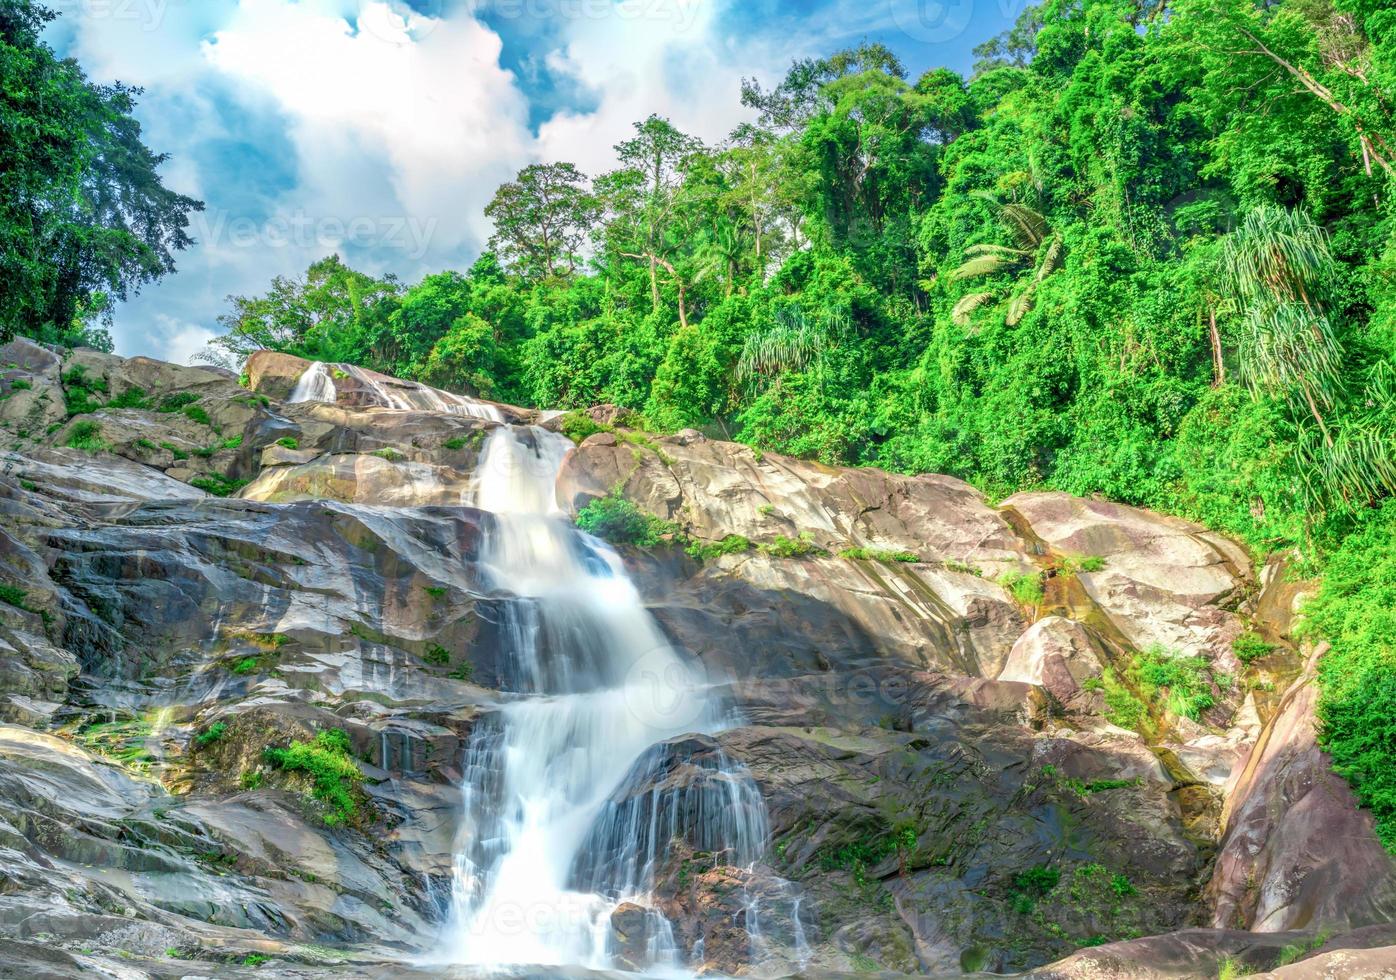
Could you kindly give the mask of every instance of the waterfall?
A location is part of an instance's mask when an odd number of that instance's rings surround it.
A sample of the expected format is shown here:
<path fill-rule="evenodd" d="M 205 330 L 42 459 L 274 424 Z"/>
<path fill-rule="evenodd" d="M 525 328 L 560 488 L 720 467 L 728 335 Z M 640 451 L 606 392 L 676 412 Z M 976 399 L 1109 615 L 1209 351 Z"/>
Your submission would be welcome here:
<path fill-rule="evenodd" d="M 497 406 L 486 402 L 423 385 L 386 383 L 382 377 L 353 365 L 328 365 L 316 360 L 301 374 L 288 402 L 337 402 L 337 392 L 333 377 L 333 370 L 341 372 L 369 391 L 378 404 L 389 409 L 464 415 L 489 421 L 504 422 L 503 414 Z"/>
<path fill-rule="evenodd" d="M 337 391 L 329 367 L 322 362 L 316 361 L 302 373 L 288 401 L 292 403 L 311 402 L 321 402 L 334 403 L 337 399 Z"/>
<path fill-rule="evenodd" d="M 503 422 L 504 418 L 498 407 L 486 402 L 419 384 L 388 384 L 379 376 L 353 365 L 343 365 L 342 369 L 361 385 L 372 392 L 376 400 L 385 407 L 396 410 L 434 412 L 463 415 L 495 422 Z"/>
<path fill-rule="evenodd" d="M 555 501 L 555 478 L 571 441 L 537 427 L 502 426 L 489 433 L 476 476 L 474 503 L 491 514 L 480 556 L 486 583 L 504 599 L 499 627 L 501 700 L 477 722 L 467 748 L 462 789 L 464 817 L 450 916 L 438 958 L 444 962 L 480 965 L 573 965 L 602 969 L 615 965 L 610 916 L 625 901 L 645 908 L 645 940 L 638 955 L 652 971 L 674 972 L 692 954 L 677 950 L 673 927 L 651 901 L 652 878 L 673 837 L 747 864 L 760 857 L 767 831 L 765 808 L 750 776 L 705 736 L 723 727 L 722 709 L 697 672 L 671 648 L 646 610 L 613 549 L 571 527 Z"/>

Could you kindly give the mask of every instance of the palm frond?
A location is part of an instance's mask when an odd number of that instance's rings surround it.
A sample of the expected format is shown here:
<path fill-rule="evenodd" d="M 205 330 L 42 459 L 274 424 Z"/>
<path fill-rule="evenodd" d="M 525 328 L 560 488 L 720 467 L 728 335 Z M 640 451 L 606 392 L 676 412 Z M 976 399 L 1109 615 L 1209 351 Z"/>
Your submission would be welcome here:
<path fill-rule="evenodd" d="M 1306 213 L 1264 204 L 1248 213 L 1239 227 L 1226 238 L 1223 248 L 1223 268 L 1227 290 L 1248 305 L 1260 302 L 1297 302 L 1314 307 L 1321 301 L 1335 270 L 1327 235 Z"/>
<path fill-rule="evenodd" d="M 829 326 L 821 321 L 810 322 L 800 312 L 782 312 L 775 323 L 746 337 L 734 372 L 738 384 L 750 385 L 763 377 L 777 376 L 786 372 L 803 370 L 818 361 L 831 343 Z"/>
<path fill-rule="evenodd" d="M 1064 250 L 1064 246 L 1060 235 L 1055 235 L 1051 240 L 1037 268 L 1034 278 L 1039 283 L 1043 280 L 1060 266 Z"/>
<path fill-rule="evenodd" d="M 1361 508 L 1378 498 L 1396 493 L 1396 449 L 1389 435 L 1382 428 L 1358 424 L 1345 427 L 1329 440 L 1313 425 L 1301 427 L 1297 450 L 1306 498 L 1314 511 L 1334 506 L 1344 509 Z"/>
<path fill-rule="evenodd" d="M 966 326 L 969 322 L 970 316 L 977 308 L 996 299 L 996 293 L 986 291 L 966 294 L 956 303 L 951 312 L 952 321 L 959 326 Z"/>
<path fill-rule="evenodd" d="M 1242 321 L 1245 342 L 1241 346 L 1239 364 L 1241 380 L 1256 394 L 1272 391 L 1301 391 L 1313 397 L 1322 409 L 1331 407 L 1341 390 L 1343 351 L 1326 316 L 1294 303 L 1274 303 L 1248 310 Z"/>
<path fill-rule="evenodd" d="M 1014 260 L 1006 256 L 997 254 L 983 254 L 970 258 L 950 273 L 950 278 L 955 281 L 995 274 L 1016 264 Z"/>
<path fill-rule="evenodd" d="M 1005 321 L 1008 326 L 1016 326 L 1026 314 L 1031 307 L 1037 281 L 1029 281 L 1026 286 L 1013 297 L 1009 305 Z"/>
<path fill-rule="evenodd" d="M 1038 211 L 1020 203 L 1014 202 L 1000 205 L 999 216 L 1021 249 L 1035 252 L 1049 234 L 1046 220 Z"/>
<path fill-rule="evenodd" d="M 1018 249 L 991 243 L 980 243 L 966 247 L 964 252 L 965 256 L 985 255 L 989 254 L 1005 256 L 1017 260 L 1027 259 L 1031 253 Z"/>

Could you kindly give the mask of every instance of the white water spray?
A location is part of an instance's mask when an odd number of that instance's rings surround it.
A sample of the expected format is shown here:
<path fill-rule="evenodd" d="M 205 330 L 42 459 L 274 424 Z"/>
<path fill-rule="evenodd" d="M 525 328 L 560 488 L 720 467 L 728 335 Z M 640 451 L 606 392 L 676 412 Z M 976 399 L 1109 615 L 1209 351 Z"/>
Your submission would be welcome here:
<path fill-rule="evenodd" d="M 316 361 L 302 373 L 288 401 L 292 403 L 317 402 L 335 403 L 337 399 L 337 391 L 329 367 L 322 362 Z"/>
<path fill-rule="evenodd" d="M 389 409 L 463 415 L 495 422 L 504 422 L 503 414 L 497 406 L 480 400 L 418 384 L 394 384 L 375 374 L 353 365 L 343 365 L 342 370 L 364 387 L 371 391 L 376 401 Z"/>
<path fill-rule="evenodd" d="M 504 426 L 489 434 L 477 477 L 475 504 L 494 514 L 480 557 L 489 583 L 500 595 L 498 682 L 506 700 L 477 723 L 467 754 L 463 792 L 465 815 L 450 917 L 441 952 L 442 961 L 483 965 L 568 965 L 612 967 L 610 915 L 623 900 L 647 907 L 646 968 L 671 973 L 688 957 L 677 949 L 672 928 L 647 894 L 672 837 L 685 837 L 704 850 L 728 853 L 731 864 L 755 862 L 766 844 L 765 808 L 748 774 L 705 739 L 695 750 L 676 736 L 720 729 L 722 712 L 697 675 L 663 639 L 611 548 L 571 527 L 554 499 L 556 475 L 571 441 L 547 430 Z M 698 774 L 681 788 L 664 788 L 660 773 L 681 763 Z"/>
<path fill-rule="evenodd" d="M 333 372 L 341 372 L 341 377 L 347 376 L 371 393 L 373 401 L 382 407 L 403 411 L 435 412 L 462 415 L 497 422 L 504 422 L 503 414 L 497 406 L 480 400 L 423 385 L 390 383 L 380 376 L 351 364 L 329 365 L 316 360 L 301 375 L 288 401 L 293 403 L 308 402 L 336 403 L 338 396 Z"/>

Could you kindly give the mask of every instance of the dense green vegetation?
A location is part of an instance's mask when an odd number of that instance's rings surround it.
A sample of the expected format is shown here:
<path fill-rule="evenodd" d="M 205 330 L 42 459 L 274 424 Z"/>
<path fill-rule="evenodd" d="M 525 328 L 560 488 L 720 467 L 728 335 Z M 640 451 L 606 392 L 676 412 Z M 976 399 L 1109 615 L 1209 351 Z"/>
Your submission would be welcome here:
<path fill-rule="evenodd" d="M 188 215 L 204 205 L 165 189 L 157 172 L 166 157 L 152 152 L 141 142 L 141 130 L 132 113 L 138 91 L 118 83 L 101 85 L 89 81 L 74 60 L 60 60 L 39 36 L 55 13 L 32 0 L 8 0 L 0 5 L 0 341 L 19 333 L 51 342 L 112 348 L 104 326 L 114 302 L 174 269 L 173 254 L 192 243 L 187 233 Z"/>
<path fill-rule="evenodd" d="M 443 271 L 412 286 L 362 275 L 332 256 L 256 297 L 235 297 L 224 321 L 233 355 L 268 346 L 327 361 L 346 361 L 515 402 L 564 409 L 611 401 L 634 411 L 652 431 L 696 425 L 764 447 L 830 461 L 959 474 L 995 494 L 1041 485 L 1144 504 L 1202 519 L 1264 549 L 1335 541 L 1362 507 L 1392 491 L 1393 367 L 1391 182 L 1396 36 L 1392 12 L 1371 0 L 1181 0 L 1166 7 L 1115 0 L 1051 1 L 1027 11 L 1013 32 L 986 45 L 971 79 L 940 68 L 911 79 L 894 55 L 876 44 L 797 64 L 775 87 L 744 86 L 753 121 L 711 147 L 653 116 L 616 148 L 621 167 L 590 179 L 567 162 L 529 167 L 500 189 L 489 211 L 497 224 L 491 250 L 466 272 Z"/>

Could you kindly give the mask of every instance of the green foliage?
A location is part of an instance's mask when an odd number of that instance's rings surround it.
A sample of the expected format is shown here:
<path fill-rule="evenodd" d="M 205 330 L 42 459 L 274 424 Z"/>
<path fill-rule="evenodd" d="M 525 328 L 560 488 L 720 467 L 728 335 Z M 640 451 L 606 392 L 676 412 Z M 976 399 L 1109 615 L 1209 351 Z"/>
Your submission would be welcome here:
<path fill-rule="evenodd" d="M 851 560 L 873 560 L 887 562 L 917 563 L 921 561 L 920 554 L 907 550 L 874 549 L 863 547 L 851 547 L 838 551 L 839 557 Z"/>
<path fill-rule="evenodd" d="M 1106 707 L 1105 717 L 1113 724 L 1146 734 L 1152 730 L 1147 706 L 1127 687 L 1122 683 L 1113 669 L 1107 667 L 1100 679 L 1100 687 L 1104 692 Z M 1089 690 L 1096 688 L 1095 684 L 1086 684 L 1082 686 Z"/>
<path fill-rule="evenodd" d="M 300 447 L 297 438 L 287 436 L 276 440 L 277 445 L 290 450 L 296 450 Z"/>
<path fill-rule="evenodd" d="M 451 658 L 451 654 L 449 650 L 438 644 L 430 644 L 423 658 L 429 663 L 440 665 L 449 665 Z"/>
<path fill-rule="evenodd" d="M 221 721 L 217 721 L 206 730 L 195 737 L 194 741 L 198 747 L 206 747 L 220 740 L 226 733 L 228 729 L 228 723 Z"/>
<path fill-rule="evenodd" d="M 1275 968 L 1283 967 L 1296 963 L 1325 945 L 1332 934 L 1327 929 L 1321 930 L 1308 940 L 1300 942 L 1288 944 L 1282 947 L 1274 964 Z"/>
<path fill-rule="evenodd" d="M 451 678 L 464 681 L 469 681 L 473 675 L 474 665 L 468 661 L 463 661 L 447 675 Z"/>
<path fill-rule="evenodd" d="M 157 410 L 162 413 L 177 413 L 200 401 L 200 396 L 192 392 L 177 392 L 164 397 L 159 404 Z"/>
<path fill-rule="evenodd" d="M 400 462 L 406 459 L 405 455 L 399 451 L 390 447 L 386 447 L 372 452 L 369 454 L 393 463 Z"/>
<path fill-rule="evenodd" d="M 918 843 L 916 827 L 908 823 L 891 824 L 883 822 L 862 836 L 842 843 L 821 848 L 817 855 L 821 869 L 825 871 L 842 870 L 848 872 L 860 887 L 867 884 L 866 872 L 895 854 L 904 859 L 915 851 Z"/>
<path fill-rule="evenodd" d="M 547 278 L 570 275 L 576 271 L 591 222 L 595 219 L 598 204 L 586 187 L 586 177 L 570 163 L 531 164 L 520 171 L 516 179 L 501 186 L 485 210 L 485 215 L 493 220 L 495 230 L 489 244 L 512 269 L 524 278 Z"/>
<path fill-rule="evenodd" d="M 1011 570 L 1002 574 L 998 581 L 1013 597 L 1019 604 L 1029 607 L 1038 607 L 1044 600 L 1043 577 L 1040 572 L 1026 572 Z"/>
<path fill-rule="evenodd" d="M 101 427 L 99 423 L 89 420 L 80 420 L 73 423 L 69 430 L 64 446 L 90 453 L 97 453 L 110 449 L 110 445 L 101 438 Z"/>
<path fill-rule="evenodd" d="M 1054 563 L 1057 574 L 1066 577 L 1071 577 L 1081 573 L 1089 573 L 1101 571 L 1106 565 L 1105 558 L 1098 556 L 1063 555 L 1057 558 Z"/>
<path fill-rule="evenodd" d="M 1060 878 L 1060 870 L 1046 866 L 1037 866 L 1018 873 L 1014 878 L 1010 895 L 1010 899 L 1013 909 L 1021 914 L 1029 914 L 1035 909 L 1037 902 L 1046 897 L 1058 885 Z"/>
<path fill-rule="evenodd" d="M 229 478 L 216 473 L 197 475 L 189 480 L 190 485 L 202 490 L 214 496 L 225 497 L 235 494 L 247 484 L 248 480 Z M 179 458 L 177 451 L 175 458 Z"/>
<path fill-rule="evenodd" d="M 151 408 L 152 404 L 143 388 L 136 386 L 132 386 L 123 390 L 120 394 L 113 398 L 107 403 L 106 407 L 116 409 L 134 409 L 147 410 Z"/>
<path fill-rule="evenodd" d="M 1396 713 L 1396 543 L 1396 504 L 1390 503 L 1365 516 L 1360 526 L 1337 550 L 1328 562 L 1318 594 L 1302 608 L 1305 633 L 1331 643 L 1331 649 L 1320 662 L 1321 695 L 1318 706 L 1321 745 L 1332 756 L 1333 768 L 1350 782 L 1359 801 L 1372 812 L 1379 837 L 1390 851 L 1396 852 L 1396 742 L 1391 735 Z"/>
<path fill-rule="evenodd" d="M 715 542 L 702 542 L 694 541 L 685 549 L 689 555 L 699 560 L 712 560 L 727 555 L 744 553 L 752 548 L 752 542 L 742 535 L 730 534 Z"/>
<path fill-rule="evenodd" d="M 613 544 L 632 545 L 643 548 L 658 546 L 665 537 L 674 537 L 678 531 L 677 526 L 640 510 L 635 504 L 615 493 L 592 500 L 576 516 L 576 525 L 581 529 Z"/>
<path fill-rule="evenodd" d="M 240 435 L 225 438 L 220 447 L 227 450 L 235 450 L 241 447 L 244 437 Z"/>
<path fill-rule="evenodd" d="M 170 192 L 158 174 L 166 157 L 147 148 L 134 115 L 138 90 L 119 83 L 99 84 L 90 81 L 73 58 L 60 58 L 44 40 L 46 26 L 57 13 L 32 0 L 13 0 L 0 9 L 0 112 L 5 135 L 0 147 L 0 267 L 0 342 L 18 333 L 51 343 L 112 349 L 106 329 L 115 301 L 174 270 L 173 254 L 192 243 L 186 231 L 190 213 L 202 209 L 201 202 Z"/>
<path fill-rule="evenodd" d="M 1256 660 L 1264 658 L 1274 651 L 1274 645 L 1268 642 L 1257 632 L 1253 630 L 1249 630 L 1237 636 L 1232 645 L 1233 652 L 1242 663 L 1249 664 Z"/>
<path fill-rule="evenodd" d="M 763 552 L 774 557 L 800 559 L 827 554 L 825 550 L 814 543 L 810 532 L 804 531 L 794 538 L 778 534 L 773 540 L 761 543 L 758 548 Z"/>
<path fill-rule="evenodd" d="M 595 421 L 586 412 L 575 410 L 565 414 L 560 421 L 559 431 L 576 443 L 580 443 L 592 434 L 604 431 L 612 431 L 611 427 L 603 425 Z"/>
<path fill-rule="evenodd" d="M 348 736 L 342 729 L 334 728 L 319 731 L 310 742 L 295 740 L 286 748 L 269 747 L 264 750 L 264 761 L 281 770 L 305 774 L 310 778 L 313 796 L 328 807 L 322 818 L 328 826 L 342 825 L 354 819 L 358 811 L 358 787 L 364 777 L 349 753 L 350 744 Z"/>
<path fill-rule="evenodd" d="M 102 403 L 97 396 L 107 394 L 108 386 L 104 378 L 88 376 L 85 365 L 77 364 L 61 376 L 67 416 L 91 413 L 102 407 Z"/>
<path fill-rule="evenodd" d="M 1215 703 L 1212 687 L 1213 680 L 1207 660 L 1203 657 L 1180 655 L 1155 646 L 1138 654 L 1128 672 L 1129 678 L 1135 682 L 1142 697 L 1147 702 L 1159 705 L 1174 715 L 1198 721 Z"/>
<path fill-rule="evenodd" d="M 29 605 L 28 592 L 20 587 L 6 583 L 0 585 L 0 601 L 11 606 L 28 611 L 32 611 Z"/>
<path fill-rule="evenodd" d="M 234 663 L 230 669 L 235 674 L 243 676 L 256 672 L 261 666 L 259 657 L 255 656 L 242 657 Z"/>
<path fill-rule="evenodd" d="M 207 412 L 202 406 L 194 404 L 188 404 L 182 410 L 182 414 L 194 422 L 204 425 L 211 425 L 211 419 Z"/>

